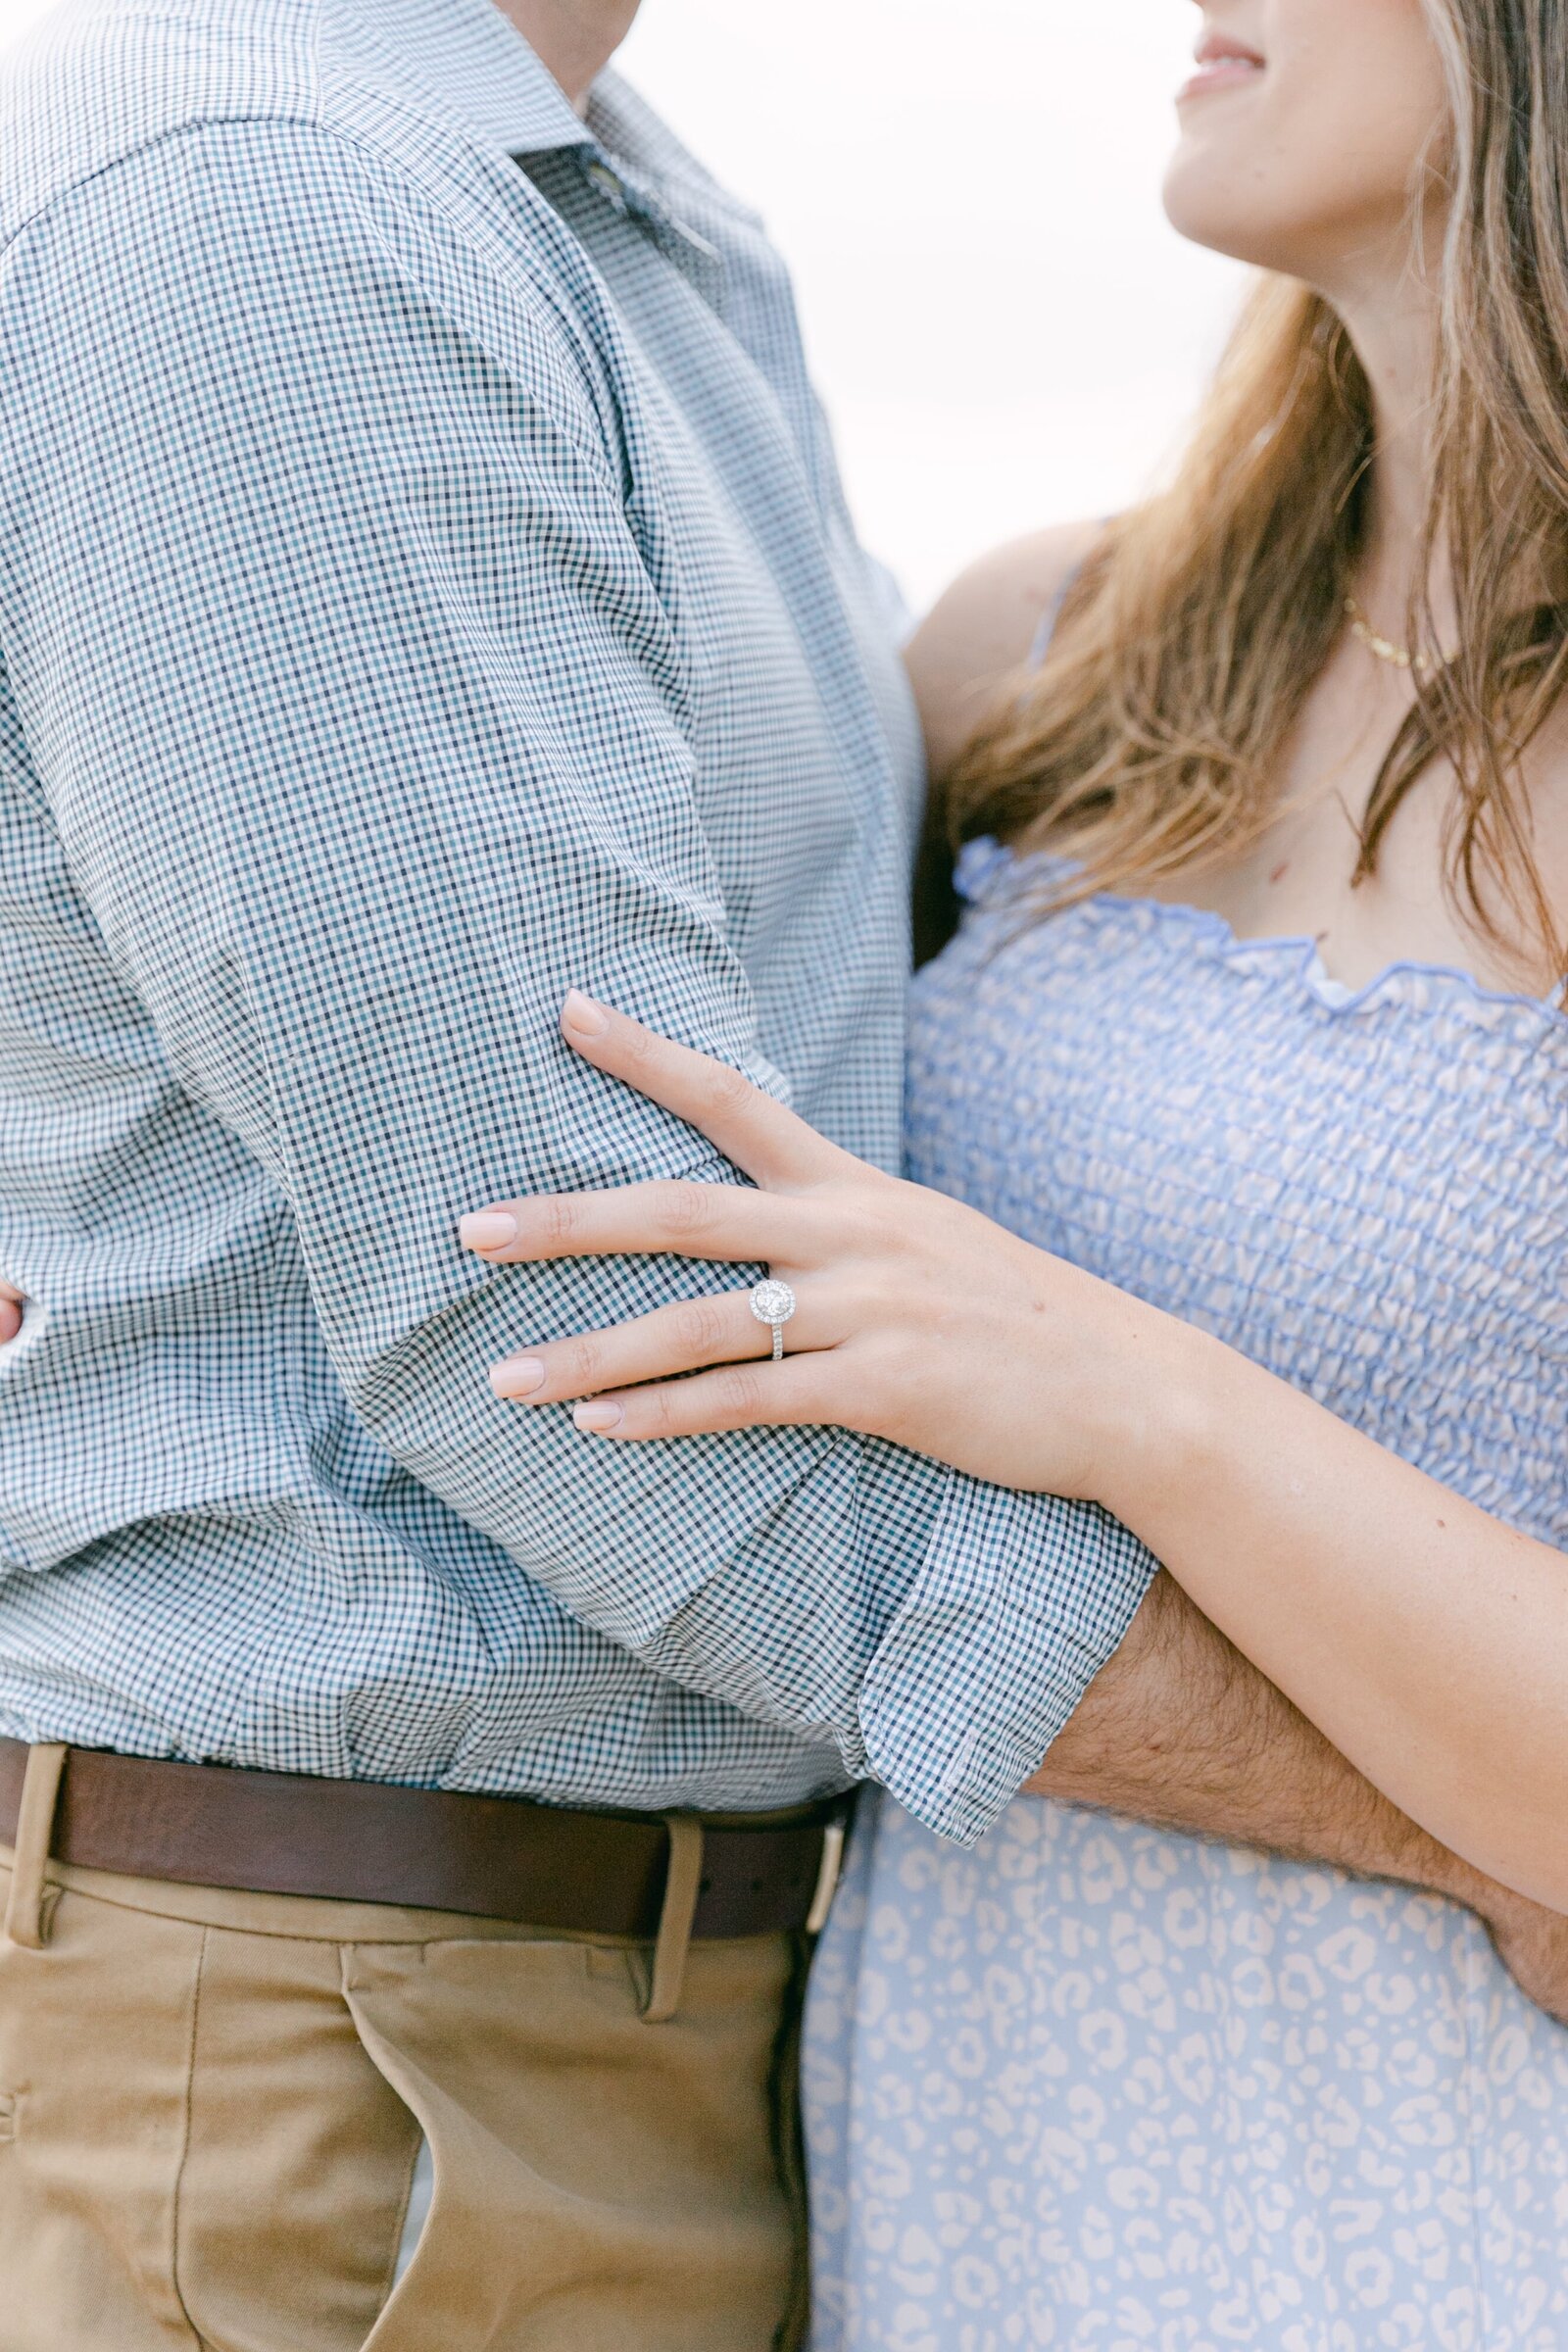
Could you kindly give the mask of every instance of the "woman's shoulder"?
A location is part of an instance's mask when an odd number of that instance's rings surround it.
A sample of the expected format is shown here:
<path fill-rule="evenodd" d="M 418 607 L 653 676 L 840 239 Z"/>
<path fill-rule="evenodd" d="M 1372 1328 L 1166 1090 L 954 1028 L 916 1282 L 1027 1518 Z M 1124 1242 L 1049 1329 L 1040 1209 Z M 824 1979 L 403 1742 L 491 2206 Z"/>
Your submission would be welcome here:
<path fill-rule="evenodd" d="M 906 659 L 924 728 L 933 774 L 941 775 L 975 728 L 996 686 L 1030 658 L 1045 620 L 1105 527 L 1098 518 L 1054 526 L 996 548 L 961 573 L 943 594 L 907 644 Z"/>

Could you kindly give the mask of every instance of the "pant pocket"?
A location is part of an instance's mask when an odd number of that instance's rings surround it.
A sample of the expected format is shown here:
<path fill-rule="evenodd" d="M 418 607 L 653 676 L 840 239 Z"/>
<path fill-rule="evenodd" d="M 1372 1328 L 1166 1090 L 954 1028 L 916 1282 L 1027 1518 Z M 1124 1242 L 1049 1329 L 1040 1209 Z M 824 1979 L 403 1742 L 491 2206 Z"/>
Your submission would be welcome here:
<path fill-rule="evenodd" d="M 330 1942 L 209 1928 L 193 2030 L 188 2144 L 179 2188 L 174 2261 L 177 2284 L 190 2319 L 211 2352 L 361 2352 L 389 2297 L 419 2135 L 418 2124 L 366 2052 L 343 1993 L 341 1947 Z"/>
<path fill-rule="evenodd" d="M 192 2029 L 203 1943 L 201 1928 L 139 1916 L 68 1891 L 53 1903 L 48 1943 L 38 1950 L 0 1939 L 0 2339 L 13 2352 L 163 2352 L 199 2342 L 178 2296 L 171 2250 L 186 2138 Z M 10 1870 L 0 1869 L 0 1904 L 9 1892 Z"/>
<path fill-rule="evenodd" d="M 421 2132 L 411 2180 L 408 2203 L 405 2211 L 392 2282 L 394 2290 L 410 2266 L 427 2228 L 434 2187 L 434 2166 L 429 2144 Z"/>
<path fill-rule="evenodd" d="M 797 2279 L 798 2220 L 783 2185 L 774 2129 L 782 2023 L 794 1977 L 782 1937 L 744 1948 L 694 1947 L 680 2013 L 667 2023 L 645 2023 L 642 1956 L 579 1944 L 489 1941 L 359 1949 L 346 1992 L 367 2051 L 422 2128 L 430 2146 L 434 2191 L 427 2226 L 364 2352 L 778 2352 Z"/>
<path fill-rule="evenodd" d="M 345 1956 L 345 1993 L 364 2050 L 413 2118 L 419 2137 L 390 2291 L 363 2349 L 368 2352 L 486 2352 L 524 2343 L 525 2311 L 551 2284 L 527 2256 L 531 2221 L 538 2212 L 542 2185 L 510 2132 L 470 2092 L 476 2066 L 503 2083 L 517 2081 L 506 2035 L 487 2012 L 511 1989 L 527 2010 L 527 1978 L 546 1973 L 583 1977 L 583 1947 L 477 1941 L 421 1947 L 363 1947 Z M 562 2286 L 569 2291 L 569 2256 L 563 2267 Z M 582 2337 L 582 2352 L 593 2352 L 598 2339 Z M 634 2338 L 618 2352 L 637 2352 Z"/>

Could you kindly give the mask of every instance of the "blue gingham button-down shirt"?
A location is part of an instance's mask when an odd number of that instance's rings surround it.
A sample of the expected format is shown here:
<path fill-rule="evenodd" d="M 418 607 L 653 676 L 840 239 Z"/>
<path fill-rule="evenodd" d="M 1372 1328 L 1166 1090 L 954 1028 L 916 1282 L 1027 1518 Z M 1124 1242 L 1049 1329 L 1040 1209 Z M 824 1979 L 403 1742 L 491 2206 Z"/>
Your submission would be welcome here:
<path fill-rule="evenodd" d="M 778 1805 L 871 1773 L 943 1833 L 978 1836 L 1035 1764 L 1127 1627 L 1152 1565 L 1101 1512 L 1004 1493 L 840 1432 L 781 1430 L 617 1450 L 490 1397 L 485 1367 L 507 1350 L 749 1277 L 655 1259 L 487 1271 L 455 1245 L 458 1215 L 495 1196 L 728 1170 L 697 1136 L 564 1051 L 555 1016 L 573 982 L 743 1067 L 845 1145 L 888 1167 L 899 1155 L 906 877 L 919 767 L 883 588 L 856 546 L 805 368 L 786 277 L 759 228 L 610 75 L 584 122 L 489 0 L 85 0 L 51 19 L 5 74 L 0 133 L 0 1262 L 37 1301 L 26 1333 L 0 1356 L 0 1729 L 253 1766 L 647 1807 Z"/>

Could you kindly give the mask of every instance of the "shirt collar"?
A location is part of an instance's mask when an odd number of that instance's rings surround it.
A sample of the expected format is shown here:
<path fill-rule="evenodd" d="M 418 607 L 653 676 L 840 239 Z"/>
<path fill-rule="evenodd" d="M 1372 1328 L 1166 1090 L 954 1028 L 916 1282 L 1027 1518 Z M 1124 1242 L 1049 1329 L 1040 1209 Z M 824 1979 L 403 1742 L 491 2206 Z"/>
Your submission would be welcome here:
<path fill-rule="evenodd" d="M 410 74 L 486 145 L 515 155 L 594 143 L 593 138 L 554 76 L 493 0 L 346 0 L 347 6 L 385 50 L 396 55 Z"/>

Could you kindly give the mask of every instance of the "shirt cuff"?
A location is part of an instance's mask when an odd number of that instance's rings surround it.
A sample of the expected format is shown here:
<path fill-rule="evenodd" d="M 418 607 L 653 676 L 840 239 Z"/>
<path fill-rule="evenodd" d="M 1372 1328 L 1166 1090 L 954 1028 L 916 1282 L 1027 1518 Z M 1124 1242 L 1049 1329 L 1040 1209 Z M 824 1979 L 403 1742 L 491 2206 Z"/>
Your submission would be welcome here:
<path fill-rule="evenodd" d="M 1098 1505 L 1015 1494 L 955 1476 L 935 1527 L 924 1564 L 878 1648 L 861 1694 L 860 1725 L 870 1770 L 907 1811 L 936 1833 L 966 1846 L 979 1841 L 1031 1775 L 1125 1637 L 1158 1568 L 1145 1544 Z"/>

